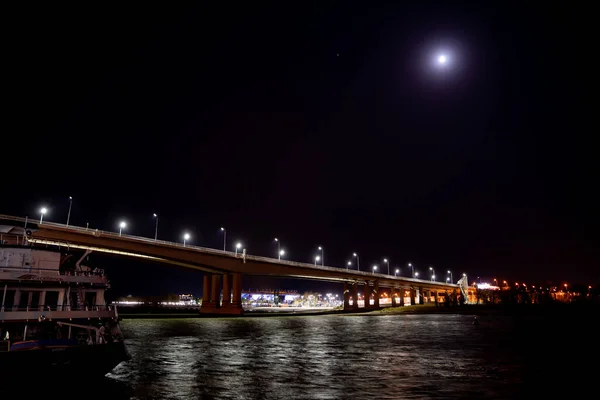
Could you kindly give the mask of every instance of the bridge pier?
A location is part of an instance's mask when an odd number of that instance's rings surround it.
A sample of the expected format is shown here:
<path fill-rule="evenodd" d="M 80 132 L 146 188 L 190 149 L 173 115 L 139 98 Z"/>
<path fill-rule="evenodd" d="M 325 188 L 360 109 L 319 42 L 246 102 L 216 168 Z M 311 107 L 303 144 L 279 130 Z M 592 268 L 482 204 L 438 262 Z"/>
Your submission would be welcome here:
<path fill-rule="evenodd" d="M 221 274 L 205 275 L 203 279 L 203 288 L 202 305 L 200 309 L 200 314 L 212 314 L 243 315 L 243 311 L 241 299 L 242 286 L 241 281 L 241 273 L 233 273 L 233 281 L 231 284 L 231 274 L 223 274 L 223 294 L 222 305 L 220 300 L 221 288 Z"/>
<path fill-rule="evenodd" d="M 351 309 L 350 304 L 350 292 L 347 281 L 346 283 L 345 281 L 343 284 L 344 291 L 343 289 L 343 308 L 345 311 Z"/>
<path fill-rule="evenodd" d="M 410 288 L 410 297 L 411 305 L 415 305 L 417 303 L 415 302 L 416 290 L 414 288 Z"/>
<path fill-rule="evenodd" d="M 399 292 L 399 306 L 404 306 L 405 291 L 406 290 L 402 287 L 400 287 Z"/>
<path fill-rule="evenodd" d="M 439 302 L 438 293 L 437 291 L 434 291 L 435 305 L 437 307 L 439 306 Z"/>
<path fill-rule="evenodd" d="M 396 289 L 392 287 L 390 290 L 390 294 L 392 303 L 392 307 L 397 307 L 397 296 L 396 298 L 397 293 L 395 291 Z"/>
<path fill-rule="evenodd" d="M 229 286 L 227 289 L 227 295 L 228 299 L 230 299 L 228 303 L 223 305 L 218 312 L 219 314 L 236 315 L 243 315 L 243 310 L 241 297 L 242 289 L 242 273 L 234 273 L 232 274 L 225 274 L 223 287 L 224 293 L 223 295 L 225 300 L 225 277 L 227 280 L 227 286 Z M 230 284 L 231 275 L 233 279 Z"/>
<path fill-rule="evenodd" d="M 375 280 L 373 284 L 374 303 L 373 307 L 377 309 L 381 308 L 380 307 L 380 300 L 379 285 L 379 281 L 377 280 Z"/>
<path fill-rule="evenodd" d="M 230 278 L 230 274 L 226 273 L 223 276 L 223 285 L 222 298 L 221 307 L 223 308 L 227 308 L 231 306 L 231 291 Z"/>
<path fill-rule="evenodd" d="M 369 284 L 369 281 L 365 281 L 364 288 L 364 308 L 371 308 L 370 300 L 371 294 L 371 288 Z"/>
<path fill-rule="evenodd" d="M 353 310 L 357 310 L 358 308 L 358 282 L 354 282 L 352 286 L 352 298 L 353 302 L 352 307 Z"/>

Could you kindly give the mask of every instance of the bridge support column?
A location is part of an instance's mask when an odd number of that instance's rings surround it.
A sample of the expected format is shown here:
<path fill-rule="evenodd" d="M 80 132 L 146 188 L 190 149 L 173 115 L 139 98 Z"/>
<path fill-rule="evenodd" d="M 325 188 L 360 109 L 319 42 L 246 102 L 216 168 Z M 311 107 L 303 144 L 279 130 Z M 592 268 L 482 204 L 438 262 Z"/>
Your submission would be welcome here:
<path fill-rule="evenodd" d="M 411 305 L 415 305 L 416 304 L 415 300 L 416 294 L 416 290 L 414 288 L 410 288 L 410 297 Z"/>
<path fill-rule="evenodd" d="M 200 310 L 201 313 L 207 313 L 214 312 L 214 308 L 211 308 L 211 302 L 210 304 L 211 294 L 211 275 L 204 275 L 203 279 L 203 283 L 202 304 Z"/>
<path fill-rule="evenodd" d="M 400 287 L 399 292 L 399 306 L 404 306 L 405 289 L 402 287 Z"/>
<path fill-rule="evenodd" d="M 358 308 L 358 283 L 356 282 L 354 282 L 352 286 L 352 298 L 353 302 L 352 307 L 353 310 L 357 310 Z"/>
<path fill-rule="evenodd" d="M 223 276 L 223 291 L 221 307 L 226 308 L 230 307 L 231 303 L 231 293 L 230 276 L 227 272 Z"/>
<path fill-rule="evenodd" d="M 220 306 L 220 297 L 219 299 L 221 292 L 220 287 L 221 279 L 220 275 L 214 274 L 212 275 L 211 288 L 211 297 L 210 302 L 212 307 L 215 308 L 219 308 Z"/>
<path fill-rule="evenodd" d="M 343 285 L 343 309 L 346 310 L 350 310 L 350 292 L 349 287 L 347 282 L 344 282 Z"/>
<path fill-rule="evenodd" d="M 242 298 L 241 300 L 242 288 L 242 273 L 233 273 L 233 280 L 232 289 L 233 294 L 231 304 L 227 311 L 228 314 L 239 315 L 243 315 Z"/>
<path fill-rule="evenodd" d="M 436 291 L 434 292 L 435 302 L 435 306 L 438 307 L 439 305 L 438 292 Z"/>
<path fill-rule="evenodd" d="M 371 289 L 369 285 L 369 281 L 365 281 L 364 288 L 364 308 L 371 308 L 370 300 L 371 294 Z"/>
<path fill-rule="evenodd" d="M 380 300 L 379 285 L 379 281 L 377 280 L 375 280 L 373 285 L 374 303 L 374 308 L 378 309 L 379 307 L 380 309 Z"/>
<path fill-rule="evenodd" d="M 390 294 L 392 303 L 392 307 L 397 307 L 397 294 L 396 289 L 392 287 L 390 290 Z"/>

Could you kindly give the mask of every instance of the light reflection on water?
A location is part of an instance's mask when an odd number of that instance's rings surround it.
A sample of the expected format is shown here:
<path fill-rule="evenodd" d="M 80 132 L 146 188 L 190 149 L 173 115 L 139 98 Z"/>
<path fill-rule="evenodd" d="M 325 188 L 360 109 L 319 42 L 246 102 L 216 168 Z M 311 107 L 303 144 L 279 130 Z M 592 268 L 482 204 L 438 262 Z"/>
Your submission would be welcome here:
<path fill-rule="evenodd" d="M 124 399 L 235 399 L 248 400 L 293 399 L 421 399 L 425 398 L 504 399 L 551 393 L 569 383 L 564 369 L 557 368 L 556 353 L 565 353 L 560 348 L 548 350 L 547 342 L 568 344 L 571 357 L 585 344 L 588 348 L 595 331 L 588 328 L 556 330 L 556 319 L 497 317 L 483 317 L 479 326 L 472 325 L 472 315 L 432 315 L 346 316 L 342 315 L 212 319 L 143 319 L 122 321 L 122 328 L 133 360 L 121 364 L 100 383 L 95 385 L 97 398 Z M 566 339 L 570 331 L 580 335 L 577 341 Z"/>
<path fill-rule="evenodd" d="M 119 366 L 108 376 L 131 385 L 134 398 L 279 399 L 405 398 L 441 397 L 456 395 L 506 398 L 511 387 L 520 383 L 518 365 L 503 367 L 489 365 L 485 356 L 487 327 L 471 325 L 471 317 L 456 315 L 412 315 L 368 317 L 364 316 L 318 316 L 227 319 L 128 320 L 121 324 L 133 359 Z M 497 331 L 511 327 L 497 326 Z"/>

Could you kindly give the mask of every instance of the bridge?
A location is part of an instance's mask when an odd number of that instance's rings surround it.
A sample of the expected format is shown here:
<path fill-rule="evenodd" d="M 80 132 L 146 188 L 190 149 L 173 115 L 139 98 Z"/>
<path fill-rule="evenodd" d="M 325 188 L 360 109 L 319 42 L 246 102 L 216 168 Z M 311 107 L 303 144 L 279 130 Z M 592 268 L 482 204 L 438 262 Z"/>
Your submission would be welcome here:
<path fill-rule="evenodd" d="M 50 222 L 39 223 L 30 219 L 0 214 L 0 226 L 13 226 L 13 232 L 8 232 L 5 227 L 4 237 L 8 237 L 9 233 L 21 235 L 22 244 L 50 245 L 96 252 L 108 253 L 194 269 L 204 272 L 201 313 L 243 315 L 241 298 L 242 288 L 242 275 L 253 275 L 308 279 L 324 281 L 341 282 L 344 286 L 344 310 L 358 310 L 358 287 L 363 286 L 365 308 L 379 309 L 380 289 L 387 288 L 390 292 L 393 306 L 403 305 L 405 301 L 415 304 L 431 301 L 439 302 L 439 296 L 447 296 L 451 293 L 463 293 L 466 299 L 466 278 L 461 279 L 458 284 L 387 275 L 328 266 L 319 266 L 311 264 L 246 254 L 246 252 L 233 252 L 124 234 Z M 372 294 L 374 298 L 373 305 L 369 300 Z"/>

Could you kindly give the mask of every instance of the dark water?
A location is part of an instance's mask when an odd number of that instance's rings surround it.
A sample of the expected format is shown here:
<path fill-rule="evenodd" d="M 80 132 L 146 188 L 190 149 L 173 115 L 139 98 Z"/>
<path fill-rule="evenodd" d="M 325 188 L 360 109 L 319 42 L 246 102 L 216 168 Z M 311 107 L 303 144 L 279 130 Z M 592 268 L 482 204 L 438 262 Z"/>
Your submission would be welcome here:
<path fill-rule="evenodd" d="M 586 367 L 586 361 L 594 362 L 597 332 L 595 319 L 540 317 L 481 317 L 479 326 L 472 325 L 472 316 L 454 315 L 336 316 L 314 316 L 225 319 L 180 319 L 124 320 L 122 326 L 133 359 L 120 365 L 103 381 L 87 385 L 85 398 L 124 399 L 370 399 L 483 398 L 488 399 L 535 398 L 562 393 L 584 392 L 595 385 L 597 367 Z"/>

